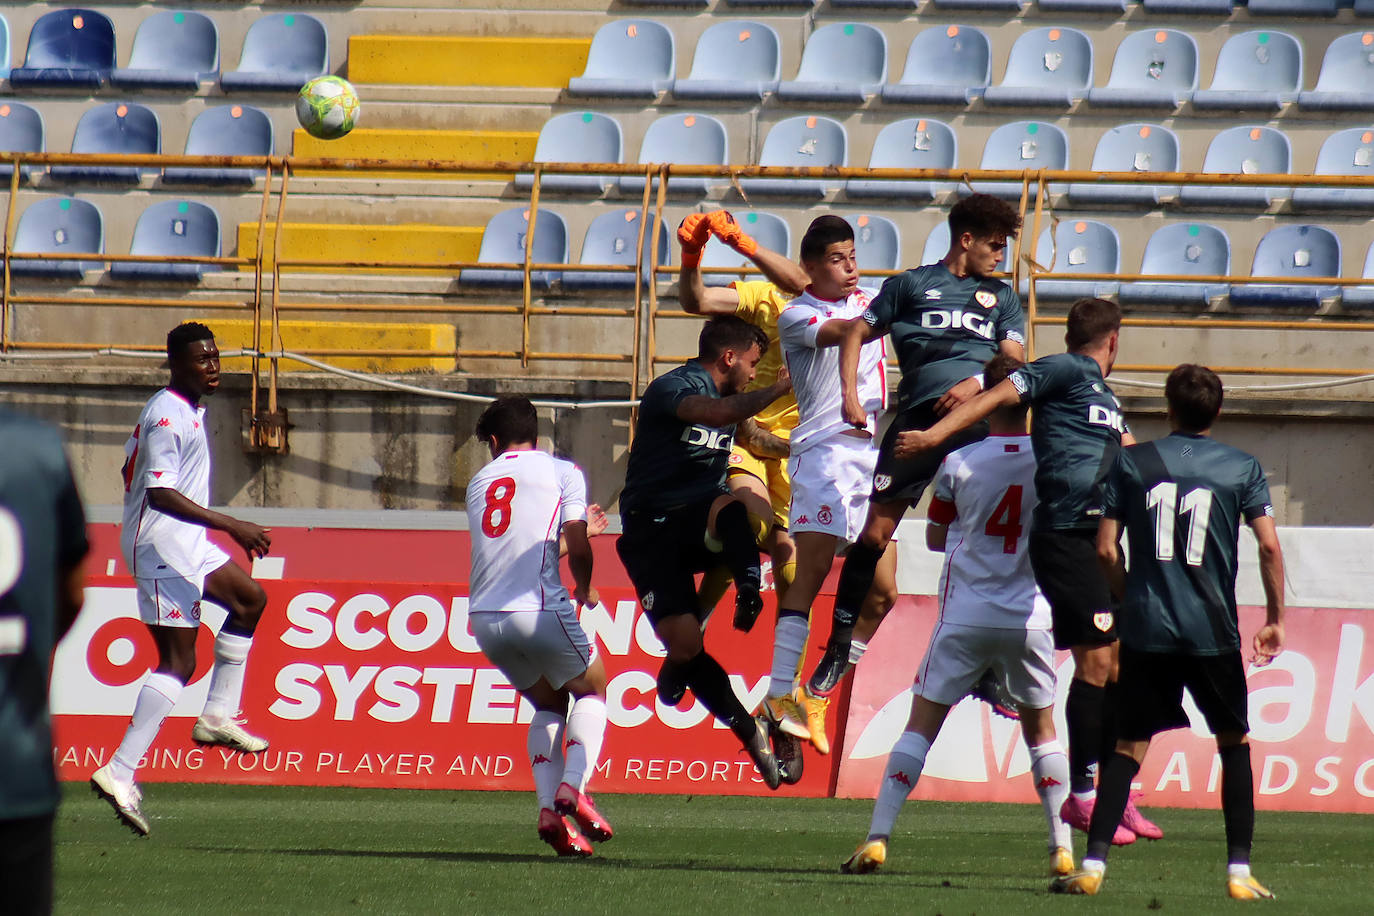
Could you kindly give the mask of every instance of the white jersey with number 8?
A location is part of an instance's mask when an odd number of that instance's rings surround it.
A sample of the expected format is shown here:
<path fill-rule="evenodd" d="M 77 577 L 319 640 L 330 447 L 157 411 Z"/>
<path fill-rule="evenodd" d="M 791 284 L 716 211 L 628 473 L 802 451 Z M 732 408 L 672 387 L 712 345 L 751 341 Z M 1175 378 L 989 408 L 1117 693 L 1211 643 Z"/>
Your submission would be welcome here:
<path fill-rule="evenodd" d="M 573 464 L 538 450 L 505 451 L 471 478 L 466 497 L 471 549 L 470 611 L 502 611 L 551 610 L 569 606 L 570 597 L 560 578 L 558 538 L 564 523 L 586 519 L 586 488 L 583 473 Z"/>

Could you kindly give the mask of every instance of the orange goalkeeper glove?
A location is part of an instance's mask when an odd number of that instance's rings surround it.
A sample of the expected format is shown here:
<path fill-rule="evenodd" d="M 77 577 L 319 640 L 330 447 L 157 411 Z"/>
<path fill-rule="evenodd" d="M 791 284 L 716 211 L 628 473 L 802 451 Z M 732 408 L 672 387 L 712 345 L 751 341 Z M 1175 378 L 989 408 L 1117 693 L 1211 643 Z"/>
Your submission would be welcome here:
<path fill-rule="evenodd" d="M 707 214 L 711 232 L 723 242 L 738 252 L 748 257 L 753 257 L 759 248 L 756 241 L 744 231 L 727 210 L 718 210 Z"/>
<path fill-rule="evenodd" d="M 710 238 L 711 228 L 708 219 L 711 214 L 691 213 L 682 222 L 677 231 L 677 237 L 682 249 L 681 267 L 694 268 L 699 265 L 704 247 Z"/>

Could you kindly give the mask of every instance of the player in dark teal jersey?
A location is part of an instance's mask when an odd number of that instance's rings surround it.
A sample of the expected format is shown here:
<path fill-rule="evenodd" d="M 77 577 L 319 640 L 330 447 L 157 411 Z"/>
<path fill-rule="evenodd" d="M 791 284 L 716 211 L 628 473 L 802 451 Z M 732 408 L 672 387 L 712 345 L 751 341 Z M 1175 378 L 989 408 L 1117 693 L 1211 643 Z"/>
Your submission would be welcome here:
<path fill-rule="evenodd" d="M 88 550 L 84 512 L 58 432 L 46 424 L 0 410 L 0 558 L 0 886 L 5 912 L 20 914 L 51 913 L 53 892 L 53 825 L 58 801 L 48 704 L 50 665 L 53 649 L 73 623 L 84 599 L 82 561 Z"/>
<path fill-rule="evenodd" d="M 1127 802 L 1131 785 L 1155 733 L 1189 725 L 1181 700 L 1186 688 L 1215 735 L 1222 767 L 1221 792 L 1228 855 L 1227 892 L 1233 898 L 1254 899 L 1274 896 L 1251 875 L 1249 865 L 1254 826 L 1253 778 L 1248 740 L 1247 691 L 1235 602 L 1239 525 L 1243 517 L 1256 535 L 1267 619 L 1252 641 L 1256 665 L 1267 665 L 1283 648 L 1284 569 L 1264 474 L 1254 457 L 1208 438 L 1224 397 L 1220 379 L 1206 367 L 1182 364 L 1169 374 L 1165 390 L 1172 434 L 1163 439 L 1126 448 L 1115 461 L 1105 482 L 1097 543 L 1099 561 L 1121 603 L 1119 740 L 1104 766 L 1082 871 L 1054 882 L 1053 890 L 1094 895 L 1101 887 L 1111 832 Z M 1118 542 L 1123 525 L 1130 543 L 1130 569 L 1122 572 Z"/>
<path fill-rule="evenodd" d="M 701 621 L 704 615 L 696 594 L 695 574 L 724 563 L 737 584 L 735 627 L 748 631 L 762 608 L 758 543 L 744 503 L 726 488 L 726 474 L 735 424 L 755 414 L 792 389 L 785 367 L 773 386 L 743 393 L 766 347 L 767 336 L 755 326 L 731 315 L 708 320 L 700 335 L 698 357 L 652 381 L 641 400 L 621 503 L 622 534 L 615 545 L 644 609 L 668 653 L 659 679 L 661 701 L 672 704 L 682 699 L 679 684 L 690 687 L 706 708 L 739 736 L 769 787 L 776 789 L 781 777 L 765 723 L 749 714 L 733 691 L 726 672 L 703 647 Z"/>
<path fill-rule="evenodd" d="M 868 418 L 859 397 L 857 379 L 860 349 L 865 342 L 890 334 L 902 368 L 896 415 L 880 445 L 868 515 L 859 541 L 847 552 L 837 586 L 831 635 L 824 654 L 804 689 L 816 698 L 830 695 L 847 671 L 860 659 L 887 606 L 882 602 L 870 602 L 873 616 L 859 617 L 873 583 L 876 569 L 905 511 L 919 500 L 948 452 L 986 436 L 986 423 L 949 443 L 947 447 L 914 460 L 898 460 L 893 451 L 897 435 L 903 430 L 928 428 L 943 414 L 981 391 L 983 365 L 999 351 L 1019 360 L 1024 356 L 1024 318 L 1016 291 L 993 276 L 1021 222 L 1018 212 L 1005 202 L 986 194 L 974 194 L 955 205 L 949 215 L 951 245 L 943 260 L 890 277 L 862 316 L 853 319 L 839 344 L 844 419 L 864 429 Z"/>

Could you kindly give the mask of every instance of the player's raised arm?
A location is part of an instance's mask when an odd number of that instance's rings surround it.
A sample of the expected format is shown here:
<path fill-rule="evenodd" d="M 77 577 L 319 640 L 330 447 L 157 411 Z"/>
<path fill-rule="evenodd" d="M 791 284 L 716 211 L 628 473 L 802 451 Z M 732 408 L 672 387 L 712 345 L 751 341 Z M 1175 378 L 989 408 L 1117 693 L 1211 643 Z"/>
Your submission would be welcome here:
<path fill-rule="evenodd" d="M 1285 596 L 1284 575 L 1284 566 L 1281 547 L 1273 518 L 1267 515 L 1260 515 L 1250 520 L 1249 524 L 1256 537 L 1262 585 L 1265 593 L 1266 603 L 1266 622 L 1256 634 L 1253 643 L 1255 652 L 1254 663 L 1259 666 L 1268 665 L 1284 646 L 1284 632 L 1282 620 Z"/>
<path fill-rule="evenodd" d="M 1009 378 L 990 389 L 954 408 L 929 429 L 905 431 L 897 435 L 894 453 L 898 459 L 910 458 L 923 451 L 936 447 L 953 435 L 968 428 L 991 414 L 999 408 L 1011 406 L 1020 402 L 1022 396 Z"/>
<path fill-rule="evenodd" d="M 760 246 L 743 229 L 725 209 L 705 214 L 711 233 L 734 250 L 752 260 L 762 271 L 767 279 L 789 296 L 799 295 L 808 285 L 809 277 L 803 268 L 785 255 Z"/>
<path fill-rule="evenodd" d="M 679 304 L 687 314 L 710 316 L 735 314 L 739 304 L 739 294 L 731 287 L 706 287 L 700 268 L 700 262 L 704 248 L 712 236 L 708 213 L 691 213 L 683 220 L 677 231 L 677 237 L 681 250 L 678 291 Z"/>
<path fill-rule="evenodd" d="M 246 551 L 250 558 L 266 556 L 271 545 L 270 530 L 250 522 L 219 513 L 197 504 L 175 489 L 164 487 L 147 489 L 148 503 L 155 509 L 180 520 L 227 533 Z"/>
<path fill-rule="evenodd" d="M 676 409 L 676 416 L 684 422 L 716 427 L 722 427 L 736 424 L 755 414 L 792 389 L 790 376 L 785 366 L 779 370 L 777 381 L 773 385 L 762 389 L 715 398 L 699 395 L 689 396 L 680 401 Z"/>

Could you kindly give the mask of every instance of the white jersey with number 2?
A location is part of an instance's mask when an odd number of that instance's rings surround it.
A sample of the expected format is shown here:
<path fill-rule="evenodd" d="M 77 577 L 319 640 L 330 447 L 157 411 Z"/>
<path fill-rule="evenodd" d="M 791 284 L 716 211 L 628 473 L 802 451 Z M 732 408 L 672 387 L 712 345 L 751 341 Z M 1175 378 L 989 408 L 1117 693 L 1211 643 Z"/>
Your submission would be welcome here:
<path fill-rule="evenodd" d="M 583 472 L 573 464 L 536 449 L 504 452 L 472 477 L 466 496 L 471 544 L 470 611 L 516 611 L 554 609 L 570 605 L 571 599 L 560 577 L 558 540 L 564 523 L 586 519 L 586 487 Z"/>

